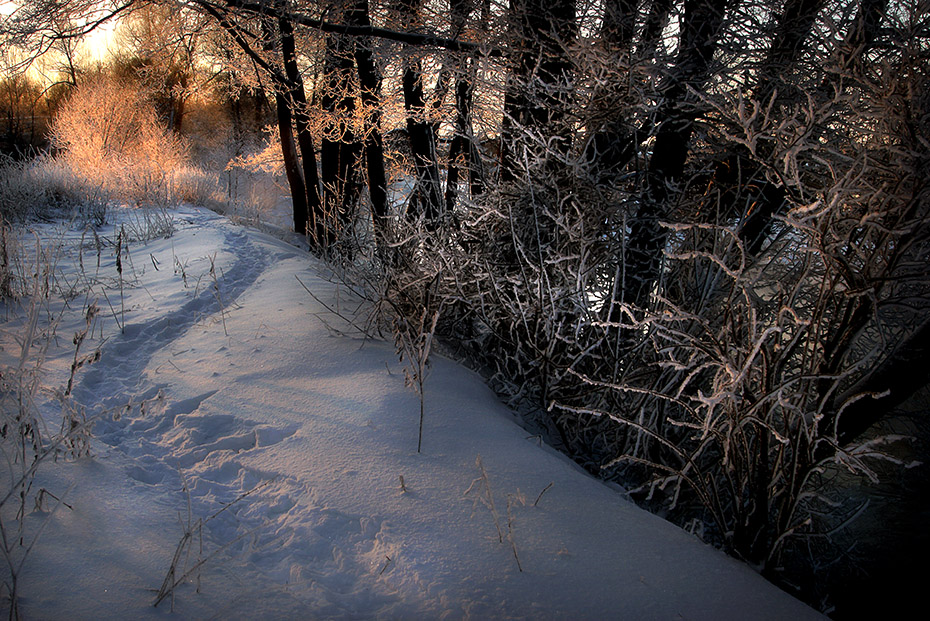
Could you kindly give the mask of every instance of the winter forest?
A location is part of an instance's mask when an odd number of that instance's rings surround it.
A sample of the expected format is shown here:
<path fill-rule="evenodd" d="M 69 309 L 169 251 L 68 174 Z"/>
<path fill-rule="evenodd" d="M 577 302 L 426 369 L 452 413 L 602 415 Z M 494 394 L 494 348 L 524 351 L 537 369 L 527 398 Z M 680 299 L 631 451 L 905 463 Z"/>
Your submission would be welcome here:
<path fill-rule="evenodd" d="M 2 599 L 11 619 L 116 616 L 123 618 L 677 618 L 795 618 L 820 612 L 843 620 L 892 611 L 922 596 L 928 547 L 930 313 L 930 4 L 924 0 L 24 0 L 0 3 L 0 526 Z M 64 561 L 120 540 L 80 521 L 82 500 L 109 516 L 149 502 L 123 537 L 148 543 L 105 564 L 101 582 L 135 559 L 153 578 L 104 611 L 88 585 L 83 609 L 49 585 L 75 581 Z M 633 521 L 670 556 L 652 569 L 670 581 L 658 593 L 634 595 L 614 564 L 653 563 L 649 545 L 635 554 L 614 541 Z M 337 385 L 345 418 L 310 423 L 300 404 L 314 409 Z M 711 586 L 734 608 L 710 608 Z M 643 588 L 653 578 L 632 568 L 628 579 Z M 243 593 L 224 613 L 224 588 Z M 300 556 L 325 546 L 319 565 Z"/>

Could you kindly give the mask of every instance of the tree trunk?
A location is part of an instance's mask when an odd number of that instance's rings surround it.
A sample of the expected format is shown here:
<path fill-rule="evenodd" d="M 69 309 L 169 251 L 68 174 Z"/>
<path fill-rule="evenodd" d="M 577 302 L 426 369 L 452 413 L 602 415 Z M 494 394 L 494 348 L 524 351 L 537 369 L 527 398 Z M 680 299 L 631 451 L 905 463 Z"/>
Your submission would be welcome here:
<path fill-rule="evenodd" d="M 603 40 L 608 44 L 612 53 L 621 52 L 629 52 L 634 37 L 638 2 L 634 0 L 607 0 L 605 3 L 604 16 L 601 35 Z"/>
<path fill-rule="evenodd" d="M 409 56 L 404 59 L 404 69 L 402 79 L 405 109 L 407 115 L 406 124 L 416 178 L 408 214 L 413 218 L 424 217 L 427 223 L 435 224 L 440 220 L 443 211 L 440 190 L 440 182 L 434 125 L 427 116 L 426 103 L 424 95 L 422 69 L 419 59 Z M 420 0 L 400 0 L 398 7 L 401 14 L 411 25 L 419 21 Z"/>
<path fill-rule="evenodd" d="M 385 169 L 383 140 L 380 124 L 381 86 L 382 78 L 373 56 L 370 40 L 363 39 L 356 41 L 354 56 L 359 79 L 361 100 L 365 108 L 365 126 L 363 147 L 368 178 L 368 186 L 372 209 L 374 233 L 379 245 L 383 246 L 388 214 L 387 182 Z M 368 0 L 354 0 L 346 21 L 351 25 L 370 26 Z"/>
<path fill-rule="evenodd" d="M 787 189 L 767 181 L 761 167 L 741 157 L 738 162 L 726 165 L 729 171 L 739 170 L 748 172 L 748 179 L 739 174 L 735 181 L 735 203 L 749 205 L 742 216 L 739 233 L 750 254 L 757 254 L 767 238 L 775 217 L 783 210 L 788 195 Z M 754 98 L 764 106 L 773 95 L 776 87 L 771 75 L 788 73 L 790 66 L 796 62 L 803 48 L 804 42 L 812 28 L 824 0 L 790 0 L 786 4 L 758 84 L 754 91 Z M 888 0 L 861 0 L 857 14 L 845 38 L 837 62 L 838 68 L 842 74 L 859 63 L 875 40 Z M 832 88 L 834 92 L 826 96 L 839 95 L 843 82 L 824 83 L 824 89 Z M 748 188 L 749 194 L 743 197 L 740 187 Z M 759 154 L 763 159 L 768 153 Z"/>
<path fill-rule="evenodd" d="M 408 59 L 404 71 L 402 80 L 407 117 L 406 124 L 414 166 L 416 179 L 413 196 L 411 196 L 412 217 L 424 216 L 427 222 L 436 223 L 442 216 L 442 207 L 440 196 L 440 185 L 435 135 L 432 124 L 425 117 L 425 103 L 423 93 L 421 65 L 418 60 Z"/>
<path fill-rule="evenodd" d="M 305 234 L 306 230 L 308 208 L 305 187 L 293 134 L 290 110 L 285 96 L 277 92 L 275 94 L 276 114 L 286 178 L 291 192 L 294 227 L 296 232 Z"/>
<path fill-rule="evenodd" d="M 646 18 L 639 44 L 636 50 L 636 56 L 643 57 L 648 59 L 655 56 L 661 34 L 668 22 L 673 2 L 670 0 L 653 0 Z"/>
<path fill-rule="evenodd" d="M 293 133 L 291 110 L 286 92 L 287 88 L 286 79 L 274 71 L 271 75 L 274 88 L 275 109 L 286 179 L 291 193 L 294 230 L 299 233 L 306 234 L 309 209 L 306 190 Z M 266 18 L 261 21 L 262 31 L 262 45 L 266 52 L 273 51 L 275 44 L 272 26 Z M 247 52 L 250 50 L 241 37 L 237 37 L 233 27 L 226 22 L 220 22 L 223 26 Z"/>
<path fill-rule="evenodd" d="M 446 212 L 451 214 L 455 208 L 460 178 L 460 167 L 465 166 L 469 176 L 470 190 L 473 197 L 483 192 L 482 176 L 478 168 L 480 161 L 472 136 L 470 119 L 473 99 L 473 85 L 470 80 L 463 77 L 458 79 L 456 83 L 456 109 L 455 132 L 449 151 L 445 203 Z"/>
<path fill-rule="evenodd" d="M 330 224 L 337 227 L 339 236 L 351 226 L 358 196 L 358 181 L 354 171 L 363 147 L 355 135 L 352 124 L 356 107 L 355 98 L 351 93 L 352 86 L 351 75 L 354 70 L 353 61 L 355 42 L 336 35 L 329 35 L 326 40 L 327 51 L 324 72 L 324 88 L 321 99 L 321 107 L 329 116 L 321 143 L 321 175 L 324 211 L 330 215 Z"/>
<path fill-rule="evenodd" d="M 591 135 L 585 147 L 585 158 L 589 166 L 589 171 L 599 184 L 611 185 L 620 169 L 629 161 L 635 151 L 634 132 L 623 113 L 622 99 L 626 89 L 621 80 L 609 79 L 607 85 L 599 89 L 589 113 L 592 117 L 590 128 Z M 605 7 L 604 21 L 601 32 L 601 40 L 610 68 L 629 66 L 630 50 L 635 30 L 636 12 L 636 2 L 632 0 L 610 0 Z"/>
<path fill-rule="evenodd" d="M 524 177 L 521 173 L 528 161 L 547 160 L 547 150 L 551 149 L 558 153 L 566 153 L 571 143 L 563 124 L 568 110 L 572 64 L 566 47 L 574 40 L 576 29 L 574 0 L 558 0 L 554 3 L 541 0 L 511 0 L 511 10 L 515 40 L 513 46 L 517 50 L 516 61 L 505 96 L 501 146 L 501 180 L 511 182 Z M 526 132 L 537 133 L 549 140 L 546 147 L 532 146 L 520 137 Z"/>
<path fill-rule="evenodd" d="M 481 193 L 483 185 L 479 169 L 480 161 L 474 141 L 471 126 L 471 112 L 473 103 L 474 85 L 469 74 L 470 62 L 466 59 L 454 58 L 456 79 L 455 90 L 456 113 L 453 138 L 448 157 L 448 163 L 445 198 L 445 208 L 447 213 L 451 214 L 455 208 L 460 180 L 460 169 L 463 164 L 468 172 L 471 192 L 473 197 Z M 465 0 L 452 0 L 450 8 L 453 33 L 457 35 L 465 28 L 469 3 Z"/>
<path fill-rule="evenodd" d="M 674 184 L 681 178 L 689 152 L 689 145 L 697 112 L 697 102 L 693 100 L 692 91 L 701 92 L 710 76 L 710 64 L 717 45 L 724 14 L 727 4 L 726 0 L 687 0 L 685 5 L 678 57 L 662 93 L 666 102 L 659 110 L 655 142 L 647 173 L 647 185 L 643 203 L 631 223 L 624 268 L 630 285 L 619 300 L 640 308 L 648 308 L 651 296 L 660 279 L 662 258 L 667 235 L 659 224 L 669 213 Z"/>
<path fill-rule="evenodd" d="M 758 254 L 764 244 L 773 217 L 782 211 L 787 199 L 786 189 L 767 180 L 764 168 L 744 155 L 740 154 L 719 166 L 715 178 L 729 189 L 728 196 L 732 198 L 730 211 L 742 211 L 739 233 L 749 255 Z M 794 72 L 805 42 L 809 36 L 824 0 L 788 0 L 783 9 L 768 53 L 759 72 L 759 77 L 753 92 L 753 99 L 764 108 L 778 92 L 778 99 L 784 101 L 789 97 L 788 88 L 783 87 L 779 93 L 775 76 L 788 77 Z M 771 150 L 770 145 L 762 144 L 757 158 L 765 159 Z"/>
<path fill-rule="evenodd" d="M 309 236 L 312 245 L 318 252 L 326 249 L 332 242 L 321 200 L 314 142 L 311 132 L 307 101 L 302 77 L 298 68 L 293 26 L 282 11 L 278 19 L 279 32 L 281 37 L 280 45 L 287 83 L 287 96 L 288 104 L 292 111 L 298 147 L 299 147 L 306 194 L 307 212 L 301 232 Z M 298 215 L 295 210 L 295 224 Z"/>
<path fill-rule="evenodd" d="M 770 48 L 760 70 L 756 86 L 753 90 L 753 98 L 764 104 L 773 96 L 777 82 L 772 78 L 776 76 L 787 77 L 797 69 L 796 64 L 816 21 L 817 16 L 823 5 L 825 0 L 787 0 L 782 10 Z"/>

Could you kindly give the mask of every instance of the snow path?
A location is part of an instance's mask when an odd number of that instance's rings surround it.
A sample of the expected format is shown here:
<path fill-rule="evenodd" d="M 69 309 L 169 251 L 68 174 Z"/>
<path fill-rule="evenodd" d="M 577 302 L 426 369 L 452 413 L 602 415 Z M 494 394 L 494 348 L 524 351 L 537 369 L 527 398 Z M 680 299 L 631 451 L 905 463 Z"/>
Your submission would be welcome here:
<path fill-rule="evenodd" d="M 326 271 L 307 254 L 265 234 L 242 228 L 204 210 L 187 208 L 174 215 L 179 223 L 174 237 L 131 247 L 138 283 L 127 294 L 127 322 L 122 335 L 111 325 L 101 361 L 81 372 L 74 395 L 92 411 L 120 411 L 120 417 L 97 422 L 93 458 L 57 465 L 40 482 L 50 489 L 66 491 L 73 510 L 57 510 L 27 566 L 24 606 L 28 618 L 173 618 L 166 604 L 150 606 L 182 532 L 177 519 L 206 518 L 204 555 L 216 553 L 203 567 L 199 594 L 192 583 L 179 587 L 174 607 L 182 618 L 252 619 L 337 618 L 802 619 L 820 616 L 736 561 L 634 505 L 522 430 L 476 375 L 438 356 L 427 382 L 423 454 L 416 454 L 418 397 L 404 386 L 403 372 L 389 343 L 361 338 L 303 290 L 297 277 L 331 308 L 352 309 L 358 304 L 322 275 Z"/>
<path fill-rule="evenodd" d="M 242 532 L 255 533 L 248 555 L 267 572 L 269 565 L 281 565 L 280 550 L 275 544 L 262 551 L 262 531 L 271 530 L 273 541 L 305 539 L 313 543 L 298 560 L 301 567 L 311 567 L 317 586 L 325 592 L 321 600 L 307 606 L 326 616 L 346 616 L 374 607 L 369 594 L 372 584 L 356 585 L 359 576 L 370 577 L 370 568 L 354 566 L 355 548 L 375 536 L 379 526 L 361 516 L 348 516 L 305 503 L 299 520 L 281 518 L 297 505 L 297 497 L 312 497 L 312 491 L 290 477 L 277 473 L 270 476 L 247 470 L 236 456 L 254 449 L 275 445 L 294 433 L 297 426 L 257 425 L 228 414 L 214 415 L 200 413 L 202 403 L 222 390 L 217 388 L 184 399 L 163 401 L 160 397 L 169 385 L 150 382 L 146 370 L 155 354 L 180 340 L 206 316 L 230 312 L 237 300 L 273 263 L 292 251 L 274 253 L 253 241 L 244 229 L 230 226 L 226 221 L 210 218 L 203 221 L 203 228 L 220 230 L 224 254 L 232 255 L 233 263 L 217 275 L 217 289 L 209 281 L 196 296 L 176 310 L 148 322 L 130 323 L 110 342 L 106 351 L 116 364 L 92 366 L 75 388 L 75 399 L 100 410 L 116 410 L 130 398 L 135 403 L 149 402 L 148 411 L 134 410 L 116 420 L 105 418 L 96 425 L 95 437 L 133 460 L 125 472 L 131 479 L 147 485 L 171 484 L 186 485 L 200 516 L 210 515 L 226 503 L 235 503 L 234 510 L 211 523 L 211 533 L 220 541 L 234 541 Z M 275 568 L 283 585 L 292 579 L 294 559 L 291 551 L 282 568 Z M 263 494 L 249 493 L 259 485 Z"/>
<path fill-rule="evenodd" d="M 224 250 L 235 256 L 235 263 L 218 278 L 222 278 L 222 286 L 218 294 L 208 283 L 201 292 L 175 311 L 166 313 L 153 320 L 136 323 L 128 323 L 107 350 L 107 354 L 120 358 L 120 365 L 100 365 L 89 368 L 75 388 L 74 394 L 78 400 L 91 401 L 97 394 L 113 394 L 111 403 L 104 402 L 100 405 L 122 404 L 124 395 L 138 394 L 145 385 L 144 371 L 149 361 L 156 352 L 181 336 L 197 322 L 204 313 L 215 311 L 225 311 L 258 277 L 268 265 L 270 258 L 252 243 L 243 230 L 223 234 Z M 104 442 L 114 432 L 97 430 Z M 208 220 L 203 226 L 214 224 Z"/>

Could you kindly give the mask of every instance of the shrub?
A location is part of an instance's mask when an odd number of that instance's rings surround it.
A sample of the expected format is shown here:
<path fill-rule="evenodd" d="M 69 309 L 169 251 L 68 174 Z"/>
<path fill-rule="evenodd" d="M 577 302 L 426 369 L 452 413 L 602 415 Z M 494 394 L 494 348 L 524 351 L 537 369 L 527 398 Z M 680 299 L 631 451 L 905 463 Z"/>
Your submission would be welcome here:
<path fill-rule="evenodd" d="M 56 215 L 77 220 L 83 223 L 98 225 L 103 223 L 110 196 L 108 190 L 97 181 L 82 176 L 61 160 L 46 156 L 40 156 L 32 160 L 13 161 L 9 159 L 0 163 L 0 209 L 8 222 L 14 223 L 37 217 L 41 218 Z"/>
<path fill-rule="evenodd" d="M 183 165 L 174 169 L 168 179 L 171 190 L 171 194 L 176 201 L 202 205 L 210 205 L 216 198 L 218 179 L 216 174 L 205 171 L 201 168 L 189 165 Z"/>
<path fill-rule="evenodd" d="M 171 179 L 174 172 L 187 163 L 187 148 L 181 139 L 159 124 L 153 105 L 142 91 L 134 85 L 109 79 L 99 78 L 78 88 L 63 106 L 52 125 L 52 144 L 61 152 L 60 159 L 83 183 L 101 187 L 113 197 L 140 205 L 165 206 L 174 200 Z"/>

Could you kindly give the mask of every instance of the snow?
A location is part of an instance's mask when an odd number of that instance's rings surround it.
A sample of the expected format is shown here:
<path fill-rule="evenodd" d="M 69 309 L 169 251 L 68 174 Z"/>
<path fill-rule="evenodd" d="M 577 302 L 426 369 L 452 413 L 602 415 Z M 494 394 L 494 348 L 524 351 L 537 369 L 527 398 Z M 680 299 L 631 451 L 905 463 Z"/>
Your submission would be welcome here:
<path fill-rule="evenodd" d="M 21 610 L 29 619 L 136 619 L 457 618 L 802 619 L 819 615 L 744 565 L 628 501 L 620 490 L 600 482 L 523 430 L 475 373 L 436 355 L 425 387 L 426 411 L 422 454 L 416 452 L 419 397 L 407 387 L 391 342 L 366 337 L 321 305 L 350 313 L 360 305 L 308 253 L 271 235 L 237 225 L 207 210 L 186 206 L 172 213 L 176 228 L 172 238 L 130 242 L 123 256 L 123 294 L 115 267 L 115 226 L 98 232 L 108 244 L 100 254 L 77 227 L 42 225 L 40 237 L 61 242 L 60 281 L 82 286 L 64 312 L 44 366 L 45 386 L 64 387 L 73 355 L 70 335 L 82 326 L 85 304 L 96 300 L 101 310 L 81 353 L 101 347 L 101 360 L 78 371 L 73 398 L 97 415 L 91 457 L 42 463 L 34 489 L 45 488 L 68 503 L 53 510 L 54 500 L 26 517 L 27 534 L 40 533 L 21 574 Z M 178 569 L 208 559 L 157 607 L 152 606 L 188 523 L 206 522 Z M 23 314 L 5 308 L 0 363 L 15 365 Z M 45 391 L 36 402 L 53 428 L 62 406 Z M 320 301 L 304 292 L 298 277 Z"/>

